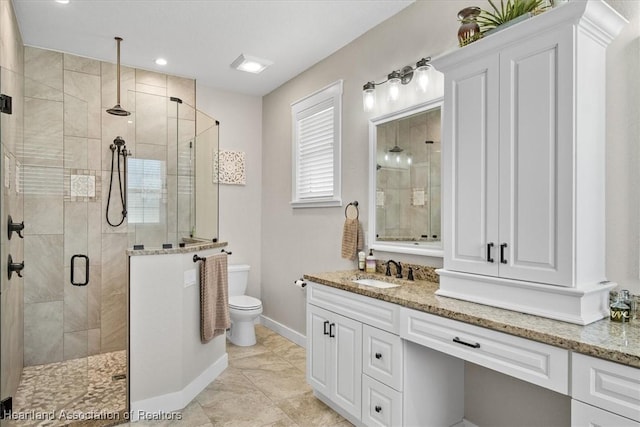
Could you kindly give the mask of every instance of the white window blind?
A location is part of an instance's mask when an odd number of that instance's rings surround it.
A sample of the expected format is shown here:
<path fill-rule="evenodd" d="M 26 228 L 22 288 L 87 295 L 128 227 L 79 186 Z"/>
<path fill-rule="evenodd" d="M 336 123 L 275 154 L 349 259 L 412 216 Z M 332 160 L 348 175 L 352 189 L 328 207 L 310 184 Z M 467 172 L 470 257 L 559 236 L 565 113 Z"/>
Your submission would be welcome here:
<path fill-rule="evenodd" d="M 294 151 L 293 149 L 293 182 L 292 207 L 341 206 L 340 195 L 340 132 L 342 81 L 339 81 L 297 102 L 292 105 Z"/>
<path fill-rule="evenodd" d="M 128 216 L 128 223 L 133 224 L 156 224 L 161 222 L 161 210 L 163 207 L 163 190 L 164 162 L 156 160 L 128 158 L 128 204 L 127 208 Z"/>

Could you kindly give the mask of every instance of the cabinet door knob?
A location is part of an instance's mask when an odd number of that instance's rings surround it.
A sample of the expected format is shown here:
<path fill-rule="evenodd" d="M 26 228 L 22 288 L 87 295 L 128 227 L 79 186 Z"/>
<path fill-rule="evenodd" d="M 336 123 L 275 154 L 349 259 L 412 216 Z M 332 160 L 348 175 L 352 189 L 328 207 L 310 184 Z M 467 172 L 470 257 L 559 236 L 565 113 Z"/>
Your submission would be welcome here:
<path fill-rule="evenodd" d="M 378 352 L 376 353 L 375 354 L 375 358 L 379 360 L 380 359 L 382 359 L 382 354 Z"/>
<path fill-rule="evenodd" d="M 494 245 L 493 241 L 489 243 L 487 243 L 487 262 L 492 263 L 494 262 L 494 260 L 491 255 L 491 251 Z"/>
<path fill-rule="evenodd" d="M 324 335 L 329 335 L 329 331 L 327 331 L 327 327 L 328 327 L 330 322 L 327 319 L 325 322 L 324 320 L 324 325 L 323 329 Z"/>
<path fill-rule="evenodd" d="M 378 413 L 382 412 L 382 407 L 378 405 L 376 405 L 375 408 L 374 408 L 377 413 Z"/>
<path fill-rule="evenodd" d="M 503 264 L 507 264 L 507 261 L 505 257 L 505 250 L 507 247 L 507 243 L 504 243 L 500 245 L 500 262 Z"/>

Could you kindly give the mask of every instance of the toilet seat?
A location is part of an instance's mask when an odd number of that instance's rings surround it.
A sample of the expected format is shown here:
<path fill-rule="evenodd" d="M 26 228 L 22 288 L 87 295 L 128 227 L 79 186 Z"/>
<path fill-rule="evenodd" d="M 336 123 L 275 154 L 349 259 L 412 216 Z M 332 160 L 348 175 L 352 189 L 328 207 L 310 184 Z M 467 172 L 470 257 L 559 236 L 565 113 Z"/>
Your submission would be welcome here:
<path fill-rule="evenodd" d="M 240 310 L 253 310 L 261 308 L 262 304 L 260 300 L 256 298 L 246 295 L 242 295 L 238 296 L 229 296 L 229 307 L 233 309 Z"/>

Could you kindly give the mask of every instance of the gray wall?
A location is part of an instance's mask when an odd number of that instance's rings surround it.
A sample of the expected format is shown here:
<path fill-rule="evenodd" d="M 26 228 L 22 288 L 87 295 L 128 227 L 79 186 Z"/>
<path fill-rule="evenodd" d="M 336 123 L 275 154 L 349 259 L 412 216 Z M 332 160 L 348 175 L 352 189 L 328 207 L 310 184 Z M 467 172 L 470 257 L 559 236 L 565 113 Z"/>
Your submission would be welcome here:
<path fill-rule="evenodd" d="M 263 187 L 261 180 L 262 172 L 262 101 L 261 97 L 240 94 L 212 88 L 197 84 L 197 109 L 219 120 L 220 124 L 219 146 L 221 150 L 242 151 L 246 153 L 246 185 L 237 185 L 219 184 L 220 206 L 219 212 L 220 218 L 219 234 L 221 241 L 227 241 L 233 254 L 229 259 L 230 264 L 247 264 L 251 266 L 247 294 L 256 297 L 261 298 L 260 280 L 261 276 L 261 194 Z"/>
<path fill-rule="evenodd" d="M 291 191 L 291 132 L 290 103 L 338 79 L 344 79 L 343 109 L 342 198 L 345 203 L 356 199 L 361 202 L 360 217 L 367 223 L 368 119 L 384 112 L 379 110 L 368 115 L 362 111 L 361 85 L 370 80 L 382 80 L 387 73 L 427 55 L 436 56 L 457 46 L 457 11 L 469 5 L 468 1 L 431 0 L 417 2 L 264 97 L 263 102 L 262 275 L 262 297 L 265 315 L 301 333 L 305 331 L 304 295 L 289 284 L 305 272 L 329 271 L 353 268 L 354 264 L 340 258 L 340 237 L 344 215 L 343 208 L 292 210 L 289 204 Z M 615 8 L 632 21 L 610 47 L 607 54 L 609 76 L 607 90 L 607 278 L 640 293 L 639 262 L 640 188 L 638 138 L 640 131 L 640 86 L 638 82 L 640 54 L 640 1 L 610 1 Z M 471 393 L 466 397 L 470 420 L 484 423 L 503 408 L 500 403 L 483 398 L 482 393 Z M 510 389 L 533 407 L 544 405 L 550 392 L 536 388 L 535 392 L 516 387 Z M 568 406 L 565 401 L 549 410 L 549 426 L 566 424 Z M 390 254 L 377 254 L 382 258 L 439 266 L 442 260 Z M 497 374 L 489 372 L 482 376 L 483 390 L 493 390 L 505 383 Z M 477 389 L 479 374 L 475 369 L 467 368 L 467 387 Z M 519 425 L 537 425 L 536 419 L 519 419 Z M 487 9 L 488 3 L 475 3 Z"/>

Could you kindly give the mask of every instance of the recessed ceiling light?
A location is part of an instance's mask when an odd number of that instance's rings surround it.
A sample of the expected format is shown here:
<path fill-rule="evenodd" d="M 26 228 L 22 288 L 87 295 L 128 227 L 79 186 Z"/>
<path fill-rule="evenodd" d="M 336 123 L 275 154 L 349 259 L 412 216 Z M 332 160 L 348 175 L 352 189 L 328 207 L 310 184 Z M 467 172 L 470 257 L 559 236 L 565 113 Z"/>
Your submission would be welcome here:
<path fill-rule="evenodd" d="M 157 58 L 155 61 L 156 64 L 162 66 L 167 65 L 167 60 L 163 58 Z"/>
<path fill-rule="evenodd" d="M 243 54 L 241 54 L 237 59 L 232 62 L 231 67 L 241 71 L 244 71 L 252 73 L 257 74 L 261 72 L 269 66 L 274 62 L 264 59 Z"/>
<path fill-rule="evenodd" d="M 70 0 L 54 0 L 58 3 L 63 4 L 68 4 Z"/>

